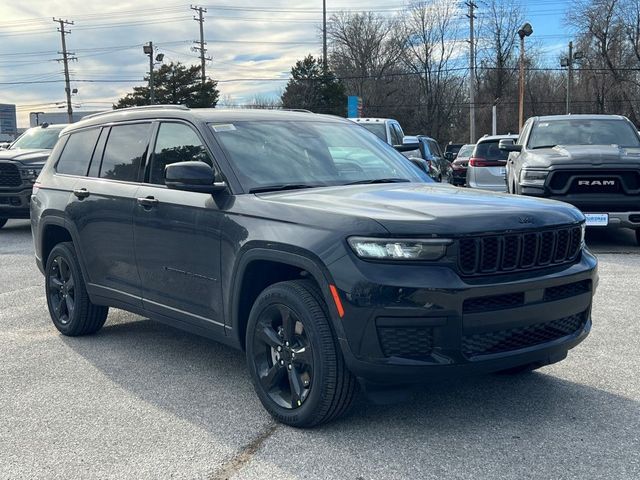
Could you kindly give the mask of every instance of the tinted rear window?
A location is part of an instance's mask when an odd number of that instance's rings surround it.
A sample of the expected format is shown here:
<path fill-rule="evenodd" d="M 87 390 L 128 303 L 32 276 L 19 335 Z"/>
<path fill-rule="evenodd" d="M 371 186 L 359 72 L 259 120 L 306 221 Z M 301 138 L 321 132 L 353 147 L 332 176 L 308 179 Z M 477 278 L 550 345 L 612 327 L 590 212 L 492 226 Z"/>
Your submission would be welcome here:
<path fill-rule="evenodd" d="M 493 140 L 482 142 L 477 144 L 473 156 L 478 158 L 482 158 L 491 161 L 506 161 L 508 157 L 509 152 L 505 151 L 499 149 L 499 140 Z"/>
<path fill-rule="evenodd" d="M 370 124 L 372 123 L 358 123 L 360 125 L 386 142 L 387 141 L 386 134 L 386 128 L 384 124 L 380 123 Z"/>
<path fill-rule="evenodd" d="M 57 173 L 86 176 L 95 146 L 100 131 L 99 127 L 94 129 L 82 131 L 70 134 L 69 138 L 59 159 L 56 168 Z"/>
<path fill-rule="evenodd" d="M 102 178 L 125 181 L 136 181 L 138 177 L 138 172 L 147 152 L 151 124 L 130 124 L 112 127 L 107 141 L 102 161 L 100 176 Z"/>

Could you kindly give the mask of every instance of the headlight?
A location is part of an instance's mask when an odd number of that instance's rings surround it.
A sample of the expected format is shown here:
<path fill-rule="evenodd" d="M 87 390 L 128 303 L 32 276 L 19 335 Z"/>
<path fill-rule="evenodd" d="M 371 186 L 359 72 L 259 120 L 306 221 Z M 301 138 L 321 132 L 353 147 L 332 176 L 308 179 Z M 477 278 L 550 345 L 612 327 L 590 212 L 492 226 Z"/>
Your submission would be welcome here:
<path fill-rule="evenodd" d="M 20 174 L 22 179 L 27 180 L 33 182 L 36 180 L 42 169 L 42 167 L 37 167 L 33 168 L 26 168 L 20 169 Z"/>
<path fill-rule="evenodd" d="M 540 186 L 544 186 L 547 177 L 549 172 L 543 171 L 529 170 L 523 169 L 520 173 L 520 185 Z"/>
<path fill-rule="evenodd" d="M 347 241 L 358 257 L 365 259 L 382 260 L 437 260 L 441 258 L 445 255 L 446 249 L 453 241 L 449 239 L 392 239 L 351 237 Z"/>

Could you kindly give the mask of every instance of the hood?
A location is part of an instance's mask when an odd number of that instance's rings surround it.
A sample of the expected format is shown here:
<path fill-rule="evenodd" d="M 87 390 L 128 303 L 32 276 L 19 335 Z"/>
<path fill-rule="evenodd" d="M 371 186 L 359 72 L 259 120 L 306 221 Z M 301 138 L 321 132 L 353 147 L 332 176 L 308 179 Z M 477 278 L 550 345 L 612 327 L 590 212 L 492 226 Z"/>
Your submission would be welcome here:
<path fill-rule="evenodd" d="M 537 150 L 530 150 L 527 159 L 527 166 L 546 167 L 553 165 L 566 164 L 581 164 L 598 165 L 610 163 L 640 163 L 640 148 L 624 148 L 614 145 L 579 145 L 567 146 L 559 145 L 552 148 L 541 149 Z"/>
<path fill-rule="evenodd" d="M 0 150 L 0 161 L 8 160 L 15 161 L 26 164 L 35 163 L 44 163 L 52 151 L 48 149 L 16 149 L 14 150 Z"/>
<path fill-rule="evenodd" d="M 577 209 L 565 203 L 528 197 L 494 193 L 436 184 L 403 183 L 398 184 L 364 185 L 320 188 L 258 195 L 265 202 L 297 207 L 307 210 L 305 217 L 309 218 L 314 211 L 354 217 L 364 217 L 374 220 L 394 235 L 459 235 L 528 229 L 571 224 L 581 221 L 584 217 Z"/>

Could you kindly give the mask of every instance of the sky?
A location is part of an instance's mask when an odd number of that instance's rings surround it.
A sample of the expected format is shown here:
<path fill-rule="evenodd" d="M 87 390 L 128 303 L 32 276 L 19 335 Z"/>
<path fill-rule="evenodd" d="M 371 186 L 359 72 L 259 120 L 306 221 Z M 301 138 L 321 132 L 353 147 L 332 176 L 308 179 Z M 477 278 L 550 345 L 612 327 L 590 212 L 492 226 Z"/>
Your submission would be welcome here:
<path fill-rule="evenodd" d="M 143 77 L 148 69 L 148 57 L 142 52 L 143 44 L 153 40 L 157 53 L 163 53 L 165 62 L 178 61 L 188 64 L 199 64 L 198 54 L 191 50 L 199 36 L 199 28 L 189 4 L 168 0 L 112 0 L 108 2 L 92 0 L 0 0 L 0 13 L 3 20 L 0 30 L 0 102 L 17 104 L 18 127 L 28 127 L 30 111 L 64 111 L 60 106 L 65 100 L 62 63 L 58 62 L 61 40 L 53 17 L 74 21 L 68 26 L 67 47 L 78 58 L 70 66 L 72 88 L 78 88 L 78 94 L 73 96 L 74 110 L 106 110 L 135 86 L 143 84 Z M 246 0 L 203 0 L 199 5 L 206 8 L 204 28 L 208 51 L 207 75 L 217 80 L 223 104 L 249 104 L 255 97 L 278 98 L 286 84 L 291 65 L 308 54 L 320 55 L 322 50 L 322 0 L 269 0 L 258 2 Z M 521 4 L 534 30 L 531 40 L 539 51 L 542 64 L 557 66 L 558 56 L 572 37 L 564 19 L 572 0 L 521 0 Z M 369 10 L 385 16 L 400 15 L 407 4 L 406 0 L 327 0 L 328 17 L 338 10 L 358 11 Z M 463 38 L 469 30 L 465 27 L 467 20 L 460 11 L 460 34 Z M 480 19 L 486 4 L 483 0 L 476 0 Z"/>

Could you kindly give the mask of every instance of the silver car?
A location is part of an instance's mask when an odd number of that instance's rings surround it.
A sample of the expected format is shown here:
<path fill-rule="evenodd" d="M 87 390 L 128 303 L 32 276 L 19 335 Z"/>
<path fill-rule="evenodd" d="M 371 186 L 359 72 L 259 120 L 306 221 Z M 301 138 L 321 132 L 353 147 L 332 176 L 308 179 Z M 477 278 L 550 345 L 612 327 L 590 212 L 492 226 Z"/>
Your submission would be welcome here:
<path fill-rule="evenodd" d="M 467 183 L 468 187 L 501 192 L 506 192 L 507 188 L 505 178 L 508 153 L 499 149 L 499 141 L 502 139 L 517 139 L 518 135 L 504 135 L 488 136 L 488 135 L 481 138 L 477 143 L 469 160 L 467 175 Z"/>

